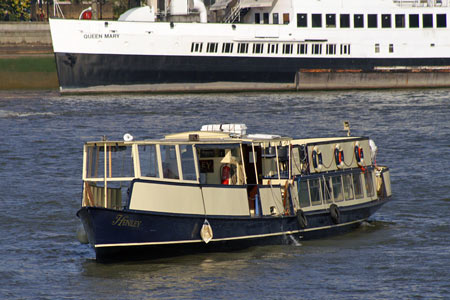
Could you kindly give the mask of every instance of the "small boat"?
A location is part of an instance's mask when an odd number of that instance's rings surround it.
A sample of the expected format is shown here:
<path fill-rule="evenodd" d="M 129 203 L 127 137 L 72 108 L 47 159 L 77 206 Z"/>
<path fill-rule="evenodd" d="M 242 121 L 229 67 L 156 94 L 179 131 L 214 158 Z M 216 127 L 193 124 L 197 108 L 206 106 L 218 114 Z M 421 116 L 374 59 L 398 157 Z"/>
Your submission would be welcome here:
<path fill-rule="evenodd" d="M 346 232 L 365 221 L 391 197 L 391 189 L 389 168 L 375 164 L 376 146 L 370 138 L 349 136 L 341 137 L 300 139 L 269 134 L 247 134 L 246 124 L 215 124 L 202 126 L 201 130 L 171 134 L 156 140 L 134 140 L 130 134 L 125 134 L 123 140 L 111 141 L 104 139 L 85 143 L 83 159 L 83 192 L 81 209 L 76 213 L 82 222 L 86 239 L 94 249 L 97 261 L 147 259 L 199 252 L 236 250 L 256 245 L 285 243 L 290 240 L 298 241 Z"/>

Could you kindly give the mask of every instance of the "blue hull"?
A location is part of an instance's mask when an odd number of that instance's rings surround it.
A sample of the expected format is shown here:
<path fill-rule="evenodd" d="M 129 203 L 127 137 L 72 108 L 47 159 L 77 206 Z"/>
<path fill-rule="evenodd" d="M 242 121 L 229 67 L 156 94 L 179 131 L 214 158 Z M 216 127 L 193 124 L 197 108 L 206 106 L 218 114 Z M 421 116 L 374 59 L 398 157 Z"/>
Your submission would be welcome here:
<path fill-rule="evenodd" d="M 362 222 L 368 218 L 388 200 L 382 199 L 354 206 L 340 208 L 340 218 L 338 224 L 332 217 L 329 209 L 325 210 L 319 210 L 305 213 L 308 226 L 302 226 L 297 216 L 269 217 L 228 217 L 206 216 L 213 230 L 213 239 L 207 244 L 200 238 L 200 231 L 205 219 L 204 215 L 186 215 L 166 214 L 124 210 L 120 211 L 96 207 L 82 207 L 77 214 L 81 219 L 90 243 L 95 249 L 97 261 L 149 259 L 154 258 L 181 255 L 199 252 L 224 251 L 243 249 L 254 245 L 283 244 L 289 240 L 285 238 L 290 235 L 299 240 L 313 239 L 346 232 L 358 226 Z"/>

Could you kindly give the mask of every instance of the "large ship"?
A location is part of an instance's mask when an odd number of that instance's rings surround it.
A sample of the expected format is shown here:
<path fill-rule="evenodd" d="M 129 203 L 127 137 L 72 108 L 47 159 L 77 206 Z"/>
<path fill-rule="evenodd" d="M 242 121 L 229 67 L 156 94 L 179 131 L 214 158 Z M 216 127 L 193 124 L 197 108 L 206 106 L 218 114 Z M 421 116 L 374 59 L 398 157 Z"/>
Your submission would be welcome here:
<path fill-rule="evenodd" d="M 392 197 L 389 168 L 376 164 L 376 145 L 366 137 L 340 137 L 297 139 L 269 134 L 247 134 L 245 124 L 204 125 L 201 131 L 184 132 L 167 135 L 163 139 L 136 140 L 129 134 L 124 134 L 124 140 L 103 140 L 88 142 L 84 145 L 83 168 L 83 193 L 81 207 L 78 213 L 84 227 L 79 232 L 80 241 L 92 244 L 98 261 L 141 259 L 201 252 L 234 250 L 262 244 L 283 244 L 345 232 L 360 225 Z"/>
<path fill-rule="evenodd" d="M 373 0 L 369 1 L 351 0 L 299 0 L 221 0 L 206 8 L 201 0 L 175 0 L 170 2 L 159 1 L 152 7 L 147 6 L 133 9 L 125 13 L 116 21 L 51 19 L 50 24 L 61 92 L 91 91 L 154 91 L 284 89 L 301 89 L 305 82 L 301 75 L 309 73 L 348 74 L 383 73 L 378 77 L 381 81 L 387 73 L 420 73 L 418 86 L 450 86 L 450 49 L 448 16 L 450 12 L 448 0 Z"/>

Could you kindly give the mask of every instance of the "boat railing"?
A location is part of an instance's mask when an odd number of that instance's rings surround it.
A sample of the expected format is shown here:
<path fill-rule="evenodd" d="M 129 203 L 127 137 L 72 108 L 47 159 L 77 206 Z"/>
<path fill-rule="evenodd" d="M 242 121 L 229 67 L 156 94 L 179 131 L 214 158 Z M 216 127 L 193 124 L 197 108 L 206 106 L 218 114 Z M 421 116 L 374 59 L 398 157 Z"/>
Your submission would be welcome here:
<path fill-rule="evenodd" d="M 395 4 L 401 7 L 448 7 L 449 5 L 449 0 L 394 0 Z"/>

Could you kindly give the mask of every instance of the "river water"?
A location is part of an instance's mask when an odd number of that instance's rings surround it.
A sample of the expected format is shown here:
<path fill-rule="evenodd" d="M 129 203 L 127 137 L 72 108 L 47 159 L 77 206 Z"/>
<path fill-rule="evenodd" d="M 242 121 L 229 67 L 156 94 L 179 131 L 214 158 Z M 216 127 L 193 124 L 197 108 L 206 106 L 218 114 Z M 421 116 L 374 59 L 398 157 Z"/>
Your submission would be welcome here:
<path fill-rule="evenodd" d="M 432 90 L 369 91 L 174 95 L 125 95 L 61 96 L 55 92 L 0 92 L 0 127 L 2 135 L 0 146 L 0 256 L 0 299 L 338 299 L 449 299 L 450 288 L 450 89 Z M 270 133 L 304 137 L 345 135 L 341 125 L 344 120 L 350 121 L 353 135 L 371 136 L 379 148 L 377 162 L 391 168 L 393 198 L 372 217 L 370 222 L 351 233 L 322 240 L 304 241 L 298 244 L 257 247 L 238 252 L 190 255 L 181 257 L 130 263 L 100 264 L 95 261 L 94 251 L 76 240 L 76 232 L 79 222 L 75 214 L 80 205 L 82 148 L 83 141 L 99 139 L 104 135 L 109 139 L 121 139 L 124 133 L 130 133 L 137 139 L 160 137 L 167 133 L 199 129 L 203 123 L 246 123 L 251 133 Z"/>

